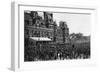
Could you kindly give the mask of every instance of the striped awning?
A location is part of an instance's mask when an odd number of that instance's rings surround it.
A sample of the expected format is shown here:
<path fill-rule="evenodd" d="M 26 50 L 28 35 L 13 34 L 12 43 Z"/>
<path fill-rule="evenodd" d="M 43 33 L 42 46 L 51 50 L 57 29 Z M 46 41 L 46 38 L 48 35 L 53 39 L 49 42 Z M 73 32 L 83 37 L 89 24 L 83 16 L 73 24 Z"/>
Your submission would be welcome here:
<path fill-rule="evenodd" d="M 38 41 L 51 41 L 51 39 L 47 37 L 29 37 L 32 39 Z"/>

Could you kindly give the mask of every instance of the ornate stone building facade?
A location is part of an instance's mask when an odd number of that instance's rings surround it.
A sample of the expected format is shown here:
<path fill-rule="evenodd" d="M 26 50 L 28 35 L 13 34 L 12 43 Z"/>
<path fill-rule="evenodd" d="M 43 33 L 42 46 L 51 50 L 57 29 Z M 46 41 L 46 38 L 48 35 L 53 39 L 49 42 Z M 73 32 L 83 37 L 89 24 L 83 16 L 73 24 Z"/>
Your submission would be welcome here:
<path fill-rule="evenodd" d="M 66 23 L 64 21 L 60 21 L 62 22 L 59 22 L 59 27 L 57 28 L 57 32 L 56 32 L 57 34 L 56 39 L 57 39 L 56 42 L 61 43 L 67 43 L 68 41 L 69 32 L 69 28 L 68 28 Z"/>
<path fill-rule="evenodd" d="M 59 43 L 66 43 L 67 38 L 69 34 L 69 30 L 66 23 L 64 22 L 60 22 L 58 27 L 55 21 L 53 21 L 53 13 L 47 12 L 43 12 L 44 16 L 44 18 L 38 15 L 38 12 L 34 11 L 25 11 L 24 14 L 24 27 L 25 25 L 24 32 L 25 38 L 34 37 L 45 37 L 51 39 L 51 41 Z"/>

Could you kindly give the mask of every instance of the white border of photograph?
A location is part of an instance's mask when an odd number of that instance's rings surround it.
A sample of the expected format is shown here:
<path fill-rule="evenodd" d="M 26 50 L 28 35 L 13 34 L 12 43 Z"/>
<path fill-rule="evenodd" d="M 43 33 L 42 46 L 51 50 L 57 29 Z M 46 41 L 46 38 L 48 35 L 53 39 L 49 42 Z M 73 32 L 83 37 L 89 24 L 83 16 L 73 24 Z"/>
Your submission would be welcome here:
<path fill-rule="evenodd" d="M 95 47 L 95 37 L 94 32 L 95 34 L 96 17 L 96 7 L 83 6 L 71 5 L 66 5 L 66 7 L 52 6 L 46 6 L 38 5 L 34 5 L 31 3 L 27 3 L 13 2 L 11 8 L 12 8 L 11 11 L 11 38 L 12 38 L 11 45 L 12 45 L 11 48 L 11 69 L 15 71 L 26 70 L 33 70 L 48 69 L 61 68 L 76 67 L 80 67 L 84 66 L 82 67 L 91 66 L 95 66 L 96 64 L 97 57 L 96 56 L 96 51 L 97 51 Z M 24 10 L 37 11 L 46 11 L 59 12 L 63 12 L 84 14 L 91 14 L 91 27 L 90 25 L 91 29 L 91 58 L 89 59 L 81 59 L 65 60 L 49 61 L 45 61 L 29 62 L 24 62 Z"/>

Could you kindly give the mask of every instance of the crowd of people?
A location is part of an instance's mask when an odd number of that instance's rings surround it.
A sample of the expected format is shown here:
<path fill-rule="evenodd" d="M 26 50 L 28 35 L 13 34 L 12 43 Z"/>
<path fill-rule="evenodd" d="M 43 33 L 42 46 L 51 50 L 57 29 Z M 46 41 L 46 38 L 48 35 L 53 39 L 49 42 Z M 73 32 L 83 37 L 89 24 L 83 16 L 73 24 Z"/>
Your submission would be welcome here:
<path fill-rule="evenodd" d="M 24 61 L 38 61 L 53 60 L 58 60 L 73 59 L 86 59 L 90 58 L 90 43 L 76 43 L 72 44 L 70 43 L 67 43 L 63 44 L 41 44 L 35 45 L 37 44 L 33 45 L 34 44 L 30 45 L 27 45 L 25 48 L 24 54 L 25 52 L 24 57 Z"/>

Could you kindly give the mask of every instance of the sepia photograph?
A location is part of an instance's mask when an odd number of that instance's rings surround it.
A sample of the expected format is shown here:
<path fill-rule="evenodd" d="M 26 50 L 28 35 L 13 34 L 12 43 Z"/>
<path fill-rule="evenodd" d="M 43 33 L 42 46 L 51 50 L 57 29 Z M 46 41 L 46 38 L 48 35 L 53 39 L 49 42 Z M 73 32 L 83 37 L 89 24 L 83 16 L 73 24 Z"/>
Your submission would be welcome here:
<path fill-rule="evenodd" d="M 85 59 L 89 59 L 91 58 L 91 54 L 90 37 L 91 37 L 90 26 L 91 26 L 90 19 L 91 18 L 89 13 L 78 13 L 62 12 L 58 12 L 42 11 L 38 11 L 24 10 L 24 62 L 35 61 L 43 61 L 60 60 L 68 60 Z"/>

